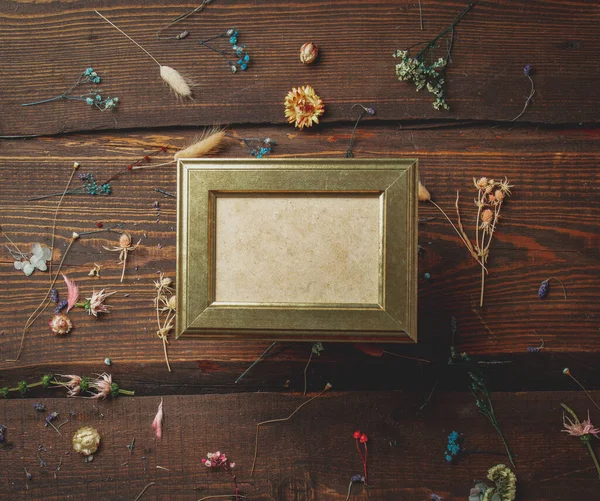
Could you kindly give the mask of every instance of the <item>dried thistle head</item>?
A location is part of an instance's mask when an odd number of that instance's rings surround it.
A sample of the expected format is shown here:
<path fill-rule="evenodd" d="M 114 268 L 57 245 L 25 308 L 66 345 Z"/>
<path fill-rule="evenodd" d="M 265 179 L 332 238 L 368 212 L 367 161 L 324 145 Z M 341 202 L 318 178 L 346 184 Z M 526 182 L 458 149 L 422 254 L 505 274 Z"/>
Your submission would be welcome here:
<path fill-rule="evenodd" d="M 128 248 L 131 244 L 131 236 L 126 233 L 122 233 L 119 239 L 119 247 L 122 248 Z"/>
<path fill-rule="evenodd" d="M 485 190 L 488 185 L 488 180 L 486 177 L 482 177 L 477 180 L 478 179 L 473 178 L 474 186 L 480 190 Z"/>
<path fill-rule="evenodd" d="M 501 189 L 497 189 L 494 193 L 495 200 L 499 202 L 501 202 L 503 201 L 505 196 L 503 191 Z"/>
<path fill-rule="evenodd" d="M 158 291 L 162 291 L 171 292 L 172 290 L 171 286 L 172 284 L 172 279 L 168 277 L 165 276 L 163 272 L 160 272 L 158 280 L 154 281 L 154 285 L 155 287 Z"/>

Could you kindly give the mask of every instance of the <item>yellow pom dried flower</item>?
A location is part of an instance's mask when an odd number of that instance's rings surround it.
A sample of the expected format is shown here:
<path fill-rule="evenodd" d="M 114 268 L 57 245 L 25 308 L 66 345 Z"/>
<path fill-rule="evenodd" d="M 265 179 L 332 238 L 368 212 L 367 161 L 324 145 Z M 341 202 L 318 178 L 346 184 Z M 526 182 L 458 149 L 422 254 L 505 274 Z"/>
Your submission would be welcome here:
<path fill-rule="evenodd" d="M 301 62 L 305 64 L 309 64 L 313 63 L 316 59 L 318 55 L 318 48 L 313 42 L 309 42 L 302 45 L 300 52 L 300 58 Z"/>
<path fill-rule="evenodd" d="M 74 450 L 87 456 L 96 452 L 100 443 L 101 437 L 98 431 L 94 428 L 88 426 L 78 429 L 73 437 L 72 442 Z"/>
<path fill-rule="evenodd" d="M 319 123 L 318 117 L 322 115 L 325 110 L 324 105 L 321 99 L 310 85 L 294 88 L 288 93 L 284 101 L 285 109 L 285 115 L 289 123 L 293 123 L 297 128 L 301 129 L 305 127 L 310 127 L 315 123 Z"/>

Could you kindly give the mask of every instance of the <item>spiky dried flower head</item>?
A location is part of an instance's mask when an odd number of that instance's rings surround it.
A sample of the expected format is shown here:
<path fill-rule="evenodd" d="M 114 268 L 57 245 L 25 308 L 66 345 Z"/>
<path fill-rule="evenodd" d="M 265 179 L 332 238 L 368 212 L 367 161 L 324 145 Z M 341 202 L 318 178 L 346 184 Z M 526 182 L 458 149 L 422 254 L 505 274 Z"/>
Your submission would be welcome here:
<path fill-rule="evenodd" d="M 162 289 L 167 290 L 167 291 L 171 289 L 172 282 L 171 278 L 165 276 L 163 272 L 160 272 L 158 280 L 154 280 L 154 285 L 157 290 L 161 290 Z"/>
<path fill-rule="evenodd" d="M 591 422 L 589 413 L 588 409 L 588 416 L 587 420 L 582 421 L 576 420 L 574 421 L 567 417 L 568 416 L 563 415 L 563 425 L 565 429 L 560 430 L 567 433 L 572 436 L 580 437 L 584 437 L 587 435 L 591 435 L 596 438 L 600 438 L 600 429 L 594 427 Z"/>
<path fill-rule="evenodd" d="M 119 247 L 124 248 L 128 248 L 131 244 L 131 236 L 126 233 L 122 233 L 119 239 Z"/>
<path fill-rule="evenodd" d="M 72 439 L 73 449 L 77 452 L 87 456 L 96 452 L 101 441 L 101 437 L 99 433 L 96 429 L 89 426 L 80 428 L 76 431 Z"/>
<path fill-rule="evenodd" d="M 481 213 L 481 218 L 482 222 L 488 224 L 492 222 L 494 217 L 494 212 L 490 209 L 486 209 Z"/>
<path fill-rule="evenodd" d="M 191 82 L 188 80 L 176 70 L 170 66 L 160 65 L 160 75 L 162 79 L 176 96 L 182 99 L 191 98 L 192 94 L 191 86 Z"/>
<path fill-rule="evenodd" d="M 55 335 L 65 335 L 69 333 L 73 326 L 72 322 L 66 314 L 62 313 L 58 313 L 53 316 L 49 323 L 50 328 Z"/>
<path fill-rule="evenodd" d="M 488 180 L 486 177 L 482 177 L 477 180 L 474 177 L 473 179 L 475 187 L 481 190 L 485 190 L 488 185 Z"/>
<path fill-rule="evenodd" d="M 99 292 L 94 292 L 90 298 L 86 298 L 85 308 L 90 315 L 97 317 L 99 313 L 109 313 L 108 307 L 104 303 L 106 298 L 116 293 L 115 291 L 106 293 L 104 289 Z"/>
<path fill-rule="evenodd" d="M 499 202 L 501 202 L 503 201 L 505 196 L 503 191 L 501 189 L 497 189 L 494 193 L 495 200 Z"/>
<path fill-rule="evenodd" d="M 288 123 L 293 123 L 297 128 L 302 129 L 305 127 L 311 127 L 314 123 L 319 124 L 319 117 L 324 113 L 325 109 L 323 102 L 310 85 L 293 88 L 284 99 L 285 113 Z"/>

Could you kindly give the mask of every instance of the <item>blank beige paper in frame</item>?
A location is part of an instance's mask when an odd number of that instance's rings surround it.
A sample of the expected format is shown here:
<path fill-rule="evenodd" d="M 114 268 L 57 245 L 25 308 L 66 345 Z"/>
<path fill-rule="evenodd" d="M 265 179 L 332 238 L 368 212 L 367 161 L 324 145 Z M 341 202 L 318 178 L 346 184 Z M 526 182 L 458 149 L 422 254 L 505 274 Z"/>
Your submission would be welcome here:
<path fill-rule="evenodd" d="M 350 340 L 410 342 L 416 340 L 416 204 L 417 168 L 414 160 L 379 160 L 364 162 L 353 160 L 184 160 L 179 163 L 178 252 L 178 315 L 177 334 L 214 338 L 293 340 Z"/>

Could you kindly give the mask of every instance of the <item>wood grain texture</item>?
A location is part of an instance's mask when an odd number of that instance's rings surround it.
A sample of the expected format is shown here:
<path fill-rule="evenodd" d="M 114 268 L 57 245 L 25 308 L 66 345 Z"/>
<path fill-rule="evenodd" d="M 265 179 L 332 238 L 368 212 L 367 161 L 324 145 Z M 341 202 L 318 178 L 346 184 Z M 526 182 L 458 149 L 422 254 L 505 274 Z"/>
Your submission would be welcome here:
<path fill-rule="evenodd" d="M 325 2 L 317 1 L 292 2 L 216 0 L 197 15 L 169 30 L 174 35 L 187 28 L 192 34 L 183 41 L 157 40 L 155 30 L 196 4 L 173 5 L 155 0 L 131 2 L 16 2 L 0 1 L 0 52 L 3 63 L 0 82 L 2 120 L 0 134 L 44 134 L 95 129 L 126 129 L 147 125 L 154 126 L 211 125 L 215 123 L 284 123 L 283 98 L 293 86 L 312 84 L 326 104 L 325 122 L 353 120 L 352 105 L 361 102 L 377 108 L 376 120 L 468 119 L 508 122 L 520 112 L 531 87 L 523 74 L 524 64 L 532 63 L 537 92 L 533 103 L 519 121 L 543 123 L 581 123 L 597 121 L 600 93 L 596 79 L 600 66 L 596 53 L 599 39 L 600 6 L 596 2 L 560 1 L 480 1 L 456 28 L 452 61 L 447 76 L 450 113 L 435 112 L 429 92 L 416 93 L 413 84 L 396 81 L 392 52 L 435 37 L 468 3 L 449 0 L 422 3 L 424 31 L 419 30 L 419 7 L 416 1 Z M 102 113 L 84 103 L 61 101 L 24 109 L 20 104 L 58 95 L 72 85 L 79 73 L 91 64 L 101 74 L 103 93 L 121 98 L 117 113 Z M 162 63 L 178 69 L 197 83 L 194 102 L 179 103 L 163 85 L 154 62 L 92 11 L 97 8 L 143 45 Z M 248 70 L 232 75 L 222 57 L 199 46 L 198 41 L 235 26 L 240 30 L 239 42 L 247 45 L 252 61 Z M 310 39 L 320 46 L 320 60 L 309 67 L 299 63 L 299 47 Z"/>
<path fill-rule="evenodd" d="M 457 348 L 487 359 L 506 359 L 511 363 L 490 366 L 492 382 L 504 389 L 528 389 L 573 388 L 560 372 L 563 366 L 577 364 L 578 374 L 591 388 L 600 386 L 596 367 L 600 341 L 598 295 L 598 260 L 600 208 L 597 202 L 599 145 L 597 130 L 465 127 L 413 130 L 364 122 L 359 129 L 354 150 L 356 157 L 420 157 L 421 176 L 436 200 L 452 217 L 456 189 L 461 189 L 466 230 L 472 229 L 474 213 L 470 212 L 473 176 L 508 177 L 516 188 L 504 211 L 505 218 L 492 246 L 484 309 L 475 308 L 479 290 L 479 270 L 450 227 L 433 207 L 421 206 L 421 217 L 436 218 L 420 225 L 420 274 L 430 272 L 432 279 L 419 281 L 419 345 L 385 347 L 389 351 L 436 361 L 435 368 L 390 356 L 371 358 L 346 345 L 327 344 L 325 353 L 312 362 L 310 384 L 313 390 L 331 378 L 343 389 L 411 388 L 428 393 L 448 355 L 451 316 L 458 318 Z M 48 312 L 27 334 L 25 351 L 18 365 L 4 362 L 15 354 L 24 321 L 46 291 L 48 275 L 38 272 L 28 278 L 14 269 L 7 253 L 3 251 L 0 271 L 5 285 L 0 290 L 0 309 L 3 314 L 0 348 L 3 385 L 23 378 L 35 379 L 46 371 L 91 373 L 103 370 L 104 356 L 113 358 L 115 374 L 128 385 L 140 383 L 143 394 L 184 393 L 270 389 L 303 389 L 302 372 L 310 351 L 310 344 L 283 344 L 237 386 L 233 382 L 266 347 L 265 343 L 214 342 L 180 339 L 171 343 L 170 356 L 175 372 L 168 380 L 160 342 L 155 336 L 152 283 L 158 270 L 175 277 L 175 200 L 156 193 L 154 187 L 176 192 L 174 167 L 128 172 L 113 182 L 113 194 L 108 197 L 81 195 L 67 197 L 59 214 L 55 260 L 59 258 L 72 231 L 94 230 L 99 220 L 106 226 L 118 223 L 143 243 L 131 256 L 124 283 L 119 283 L 120 271 L 116 255 L 101 248 L 117 241 L 117 234 L 102 233 L 81 238 L 66 259 L 67 273 L 79 282 L 83 296 L 102 286 L 118 292 L 110 298 L 112 313 L 99 321 L 81 312 L 72 314 L 76 327 L 68 337 L 56 338 L 47 327 Z M 35 241 L 48 242 L 56 199 L 25 203 L 27 195 L 62 191 L 74 160 L 81 162 L 81 172 L 93 172 L 98 180 L 108 178 L 136 159 L 162 145 L 182 146 L 196 134 L 195 128 L 145 132 L 76 134 L 60 139 L 0 142 L 0 224 L 17 244 L 27 249 Z M 231 136 L 269 136 L 277 140 L 276 156 L 343 157 L 351 130 L 351 125 L 298 132 L 286 127 L 234 127 Z M 540 281 L 556 275 L 565 283 L 569 299 L 565 301 L 555 283 L 546 301 L 536 298 Z M 231 140 L 222 156 L 238 157 L 247 154 L 238 142 Z M 100 279 L 86 276 L 95 262 L 103 265 Z M 546 344 L 541 353 L 527 353 L 527 347 L 541 345 L 540 336 Z M 372 376 L 366 379 L 353 368 L 360 363 Z M 461 382 L 450 378 L 447 388 L 464 389 Z M 142 363 L 144 378 L 131 372 Z M 155 199 L 161 203 L 160 216 L 152 206 Z M 414 369 L 424 376 L 415 381 Z"/>
<path fill-rule="evenodd" d="M 45 414 L 34 411 L 31 399 L 0 401 L 0 421 L 9 427 L 1 450 L 0 495 L 3 499 L 86 500 L 133 500 L 148 482 L 156 482 L 141 499 L 166 500 L 195 500 L 208 495 L 233 493 L 231 479 L 226 473 L 208 470 L 199 460 L 209 451 L 223 450 L 233 462 L 242 494 L 253 500 L 299 501 L 318 500 L 344 501 L 350 476 L 363 472 L 352 434 L 358 428 L 369 436 L 369 488 L 355 484 L 351 500 L 424 501 L 433 492 L 450 501 L 465 499 L 475 479 L 485 479 L 488 467 L 506 461 L 501 441 L 485 417 L 479 414 L 470 394 L 460 393 L 436 394 L 425 411 L 420 411 L 421 396 L 408 392 L 341 393 L 334 390 L 304 407 L 290 422 L 261 426 L 256 473 L 250 476 L 256 422 L 285 416 L 309 397 L 271 394 L 164 397 L 163 440 L 156 441 L 151 426 L 160 398 L 128 398 L 96 403 L 81 399 L 41 399 L 48 409 L 60 413 L 57 423 L 69 418 L 58 434 L 44 423 Z M 540 392 L 515 394 L 497 393 L 492 395 L 497 416 L 516 459 L 519 498 L 533 501 L 595 499 L 598 481 L 591 459 L 579 440 L 560 432 L 562 425 L 561 401 L 567 403 L 582 417 L 591 403 L 582 392 Z M 86 425 L 98 428 L 103 441 L 92 463 L 83 463 L 83 457 L 71 451 L 71 438 L 76 429 Z M 448 435 L 454 429 L 465 435 L 464 448 L 500 453 L 496 455 L 464 454 L 452 465 L 443 459 Z M 41 468 L 36 454 L 40 443 L 47 450 L 39 454 L 48 464 Z M 24 466 L 33 476 L 26 491 Z M 135 436 L 135 450 L 130 454 L 126 447 Z M 595 409 L 591 412 L 592 420 L 600 419 Z M 61 470 L 56 470 L 62 457 Z"/>

